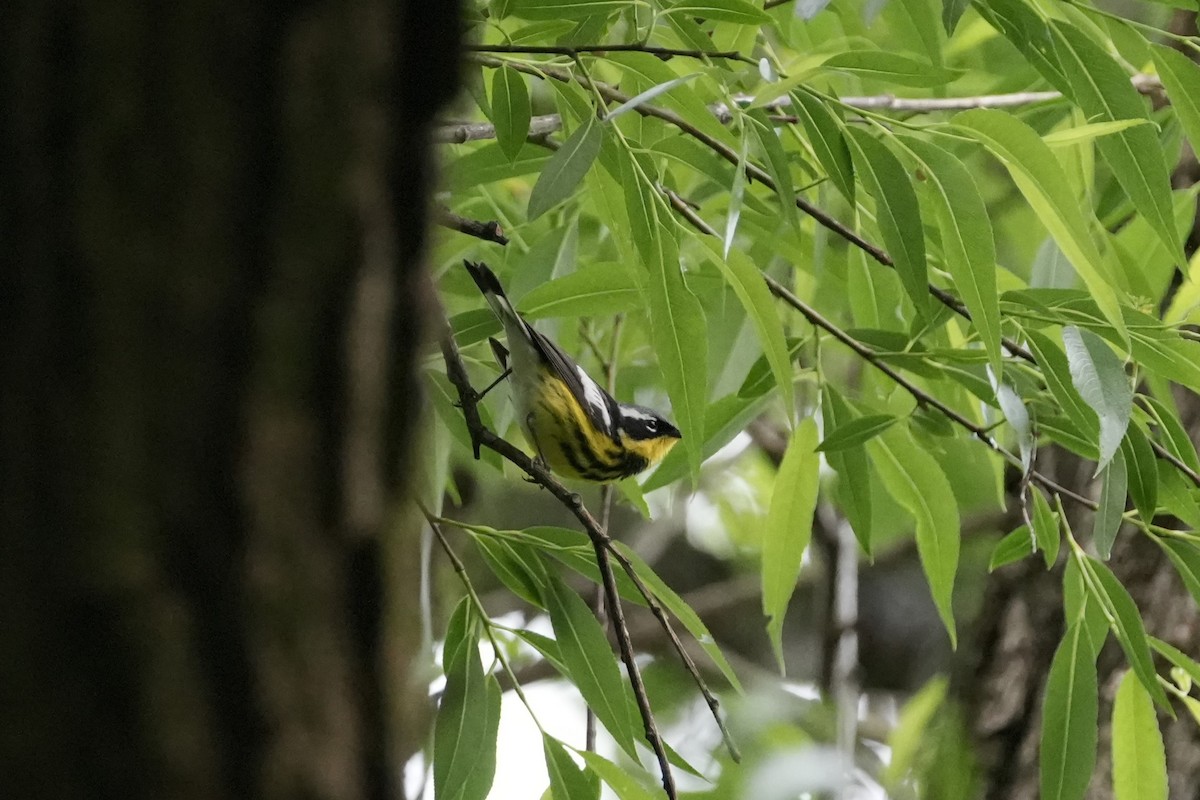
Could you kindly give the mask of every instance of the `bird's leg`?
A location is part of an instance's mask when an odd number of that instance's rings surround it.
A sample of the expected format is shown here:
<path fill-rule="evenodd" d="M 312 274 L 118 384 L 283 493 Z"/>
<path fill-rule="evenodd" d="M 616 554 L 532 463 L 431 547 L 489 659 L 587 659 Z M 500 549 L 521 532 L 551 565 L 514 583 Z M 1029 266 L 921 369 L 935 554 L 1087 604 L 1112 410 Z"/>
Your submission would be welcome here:
<path fill-rule="evenodd" d="M 512 369 L 510 366 L 496 379 L 481 391 L 477 393 L 476 401 L 482 400 L 489 392 L 512 374 Z"/>
<path fill-rule="evenodd" d="M 533 460 L 536 465 L 549 472 L 549 467 L 548 463 L 544 457 L 533 426 L 533 414 L 531 411 L 525 419 L 526 428 L 533 443 L 536 454 Z M 538 481 L 531 477 L 526 477 L 527 482 L 538 484 Z"/>

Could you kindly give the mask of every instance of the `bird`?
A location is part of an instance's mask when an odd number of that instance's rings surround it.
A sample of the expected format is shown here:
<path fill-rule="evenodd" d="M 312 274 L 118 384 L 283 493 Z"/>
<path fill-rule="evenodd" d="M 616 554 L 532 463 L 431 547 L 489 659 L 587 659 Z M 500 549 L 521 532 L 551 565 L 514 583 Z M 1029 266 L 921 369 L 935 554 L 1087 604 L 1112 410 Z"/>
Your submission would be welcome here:
<path fill-rule="evenodd" d="M 637 474 L 660 462 L 683 435 L 665 416 L 647 407 L 619 402 L 547 336 L 537 331 L 515 310 L 494 273 L 486 264 L 464 260 L 464 265 L 504 328 L 511 362 L 512 397 L 521 429 L 541 464 L 563 477 L 601 483 L 617 481 Z"/>

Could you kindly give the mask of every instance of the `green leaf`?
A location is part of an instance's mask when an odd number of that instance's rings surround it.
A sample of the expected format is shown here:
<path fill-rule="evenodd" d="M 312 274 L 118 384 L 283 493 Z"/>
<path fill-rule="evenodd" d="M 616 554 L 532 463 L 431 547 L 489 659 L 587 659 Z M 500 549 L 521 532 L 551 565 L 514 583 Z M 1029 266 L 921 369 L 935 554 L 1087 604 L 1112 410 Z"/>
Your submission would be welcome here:
<path fill-rule="evenodd" d="M 899 85 L 919 88 L 941 86 L 954 80 L 964 73 L 960 70 L 945 68 L 926 63 L 894 53 L 880 50 L 857 50 L 836 54 L 825 61 L 823 67 L 854 73 L 861 76 Z"/>
<path fill-rule="evenodd" d="M 932 319 L 932 302 L 929 294 L 925 244 L 920 206 L 906 170 L 891 151 L 868 133 L 851 128 L 846 131 L 855 154 L 858 171 L 866 189 L 876 200 L 876 221 L 905 291 L 923 319 Z"/>
<path fill-rule="evenodd" d="M 935 65 L 941 66 L 944 62 L 942 50 L 944 38 L 939 28 L 933 2 L 929 0 L 900 0 L 900 4 L 911 21 L 924 48 L 925 53 Z"/>
<path fill-rule="evenodd" d="M 835 496 L 860 545 L 865 553 L 871 554 L 871 530 L 872 508 L 870 471 L 865 448 L 861 444 L 841 450 L 826 452 L 825 457 L 829 465 L 838 475 Z M 822 415 L 825 429 L 834 431 L 851 423 L 856 417 L 855 413 L 830 382 L 823 385 Z"/>
<path fill-rule="evenodd" d="M 953 34 L 962 15 L 970 5 L 970 0 L 942 0 L 942 22 L 947 35 Z"/>
<path fill-rule="evenodd" d="M 795 202 L 796 198 L 788 158 L 773 123 L 763 109 L 754 109 L 745 113 L 744 119 L 765 157 L 765 164 L 775 185 L 775 189 L 780 201 L 780 209 L 785 219 L 792 228 L 798 228 Z"/>
<path fill-rule="evenodd" d="M 1152 700 L 1133 673 L 1127 670 L 1121 681 L 1113 704 L 1112 733 L 1113 785 L 1116 800 L 1167 800 L 1167 779 L 1165 751 Z"/>
<path fill-rule="evenodd" d="M 1041 490 L 1032 486 L 1030 490 L 1034 500 L 1033 526 L 1034 536 L 1038 546 L 1042 551 L 1047 568 L 1051 568 L 1057 560 L 1061 542 L 1059 518 L 1051 509 Z"/>
<path fill-rule="evenodd" d="M 769 395 L 742 397 L 735 393 L 721 398 L 710 404 L 705 412 L 704 433 L 701 453 L 704 460 L 710 457 L 740 434 L 753 419 L 761 414 L 767 403 Z M 689 469 L 688 462 L 689 455 L 681 448 L 675 447 L 642 485 L 644 493 L 667 485 L 687 474 Z"/>
<path fill-rule="evenodd" d="M 1111 555 L 1111 550 L 1122 521 L 1122 516 L 1125 509 L 1128 483 L 1127 476 L 1127 467 L 1123 451 L 1119 450 L 1101 473 L 1103 482 L 1098 508 L 1094 516 L 1093 541 L 1102 559 L 1107 561 Z"/>
<path fill-rule="evenodd" d="M 1053 659 L 1048 676 L 1042 710 L 1043 715 L 1040 754 L 1041 797 L 1045 800 L 1083 800 L 1096 760 L 1098 708 L 1098 692 L 1095 653 L 1084 624 L 1077 622 L 1070 626 Z"/>
<path fill-rule="evenodd" d="M 600 785 L 598 777 L 589 770 L 582 769 L 574 762 L 563 743 L 543 732 L 543 744 L 545 761 L 550 780 L 550 788 L 554 800 L 598 800 L 600 795 Z"/>
<path fill-rule="evenodd" d="M 626 753 L 636 759 L 634 724 L 625 699 L 626 687 L 607 637 L 588 607 L 580 597 L 559 579 L 552 576 L 543 596 L 563 661 L 569 670 L 572 679 L 588 706 Z"/>
<path fill-rule="evenodd" d="M 1009 564 L 1023 559 L 1033 553 L 1033 537 L 1027 525 L 1021 525 L 1001 539 L 993 549 L 989 561 L 988 569 L 989 573 Z"/>
<path fill-rule="evenodd" d="M 908 432 L 902 428 L 894 427 L 867 443 L 867 449 L 887 491 L 915 520 L 918 553 L 929 584 L 933 599 L 950 637 L 952 646 L 956 646 L 956 632 L 952 606 L 952 594 L 960 547 L 959 533 L 960 522 L 957 504 L 949 482 L 936 458 L 915 443 Z"/>
<path fill-rule="evenodd" d="M 845 424 L 828 432 L 817 448 L 818 452 L 834 452 L 861 444 L 886 430 L 894 424 L 898 418 L 892 415 L 876 414 L 856 418 Z"/>
<path fill-rule="evenodd" d="M 475 540 L 485 561 L 494 574 L 516 595 L 535 607 L 541 607 L 543 589 L 547 582 L 545 567 L 536 551 L 531 548 L 515 544 L 496 537 L 484 536 L 476 536 Z"/>
<path fill-rule="evenodd" d="M 1104 563 L 1090 557 L 1084 557 L 1081 566 L 1092 574 L 1097 584 L 1098 598 L 1111 615 L 1113 630 L 1130 664 L 1154 699 L 1165 709 L 1170 710 L 1169 703 L 1162 688 L 1158 683 L 1148 644 L 1145 630 L 1139 611 L 1127 591 Z"/>
<path fill-rule="evenodd" d="M 1154 131 L 1146 126 L 1137 126 L 1097 140 L 1097 145 L 1117 180 L 1125 190 L 1133 204 L 1157 232 L 1178 266 L 1186 264 L 1173 214 L 1169 172 L 1162 148 Z M 1145 103 L 1130 82 L 1127 74 L 1102 48 L 1074 26 L 1060 21 L 1052 21 L 1053 45 L 1069 88 L 1068 94 L 1091 120 L 1147 119 Z"/>
<path fill-rule="evenodd" d="M 1162 45 L 1152 45 L 1151 51 L 1155 66 L 1170 99 L 1170 103 L 1191 143 L 1200 143 L 1200 67 L 1191 59 L 1182 53 L 1170 47 Z"/>
<path fill-rule="evenodd" d="M 521 148 L 515 160 L 511 159 L 501 149 L 498 143 L 491 143 L 471 152 L 451 162 L 448 167 L 447 188 L 452 192 L 460 192 L 477 186 L 524 175 L 543 172 L 552 157 L 545 148 L 526 143 Z"/>
<path fill-rule="evenodd" d="M 1052 148 L 1078 144 L 1092 141 L 1099 137 L 1114 134 L 1139 125 L 1154 125 L 1149 119 L 1125 119 L 1106 122 L 1089 123 L 1080 125 L 1076 125 L 1046 134 L 1041 137 L 1043 142 Z"/>
<path fill-rule="evenodd" d="M 582 267 L 572 273 L 539 285 L 524 295 L 518 303 L 521 312 L 530 320 L 557 317 L 597 316 L 625 312 L 640 308 L 645 287 L 644 273 L 629 266 L 614 262 L 595 262 Z"/>
<path fill-rule="evenodd" d="M 510 160 L 514 160 L 520 152 L 528 135 L 531 117 L 531 105 L 523 76 L 515 69 L 503 65 L 493 75 L 491 104 L 493 121 L 495 126 L 497 143 Z"/>
<path fill-rule="evenodd" d="M 1191 678 L 1195 683 L 1200 684 L 1200 664 L 1170 644 L 1154 637 L 1149 637 L 1152 648 L 1164 656 L 1176 667 Z"/>
<path fill-rule="evenodd" d="M 1098 653 L 1107 640 L 1110 628 L 1107 613 L 1097 598 L 1091 594 L 1083 576 L 1079 561 L 1075 558 L 1068 558 L 1063 576 L 1064 618 L 1068 627 L 1078 621 L 1086 626 L 1088 637 L 1094 653 Z M 1061 501 L 1058 501 L 1058 512 L 1062 513 Z"/>
<path fill-rule="evenodd" d="M 981 338 L 997 381 L 1002 377 L 1001 335 L 996 275 L 996 257 L 992 230 L 987 209 L 970 174 L 962 162 L 947 152 L 927 142 L 909 137 L 898 137 L 927 167 L 926 179 L 938 221 L 945 263 L 971 316 L 972 321 Z"/>
<path fill-rule="evenodd" d="M 1200 548 L 1190 542 L 1180 540 L 1172 538 L 1163 537 L 1156 539 L 1177 571 L 1186 587 L 1199 606 L 1200 604 Z"/>
<path fill-rule="evenodd" d="M 581 19 L 601 14 L 607 15 L 633 4 L 634 0 L 513 0 L 510 10 L 511 14 L 528 19 L 546 19 L 550 20 L 569 19 Z"/>
<path fill-rule="evenodd" d="M 645 162 L 635 163 L 630 155 L 622 160 L 622 178 L 625 188 L 626 205 L 636 245 L 650 272 L 648 284 L 651 318 L 651 339 L 683 440 L 693 478 L 698 475 L 702 453 L 707 377 L 707 328 L 701 304 L 685 283 L 678 254 L 674 230 L 660 222 L 658 203 L 643 178 L 650 166 Z"/>
<path fill-rule="evenodd" d="M 694 72 L 658 84 L 636 95 L 605 114 L 602 120 L 607 123 L 619 116 L 667 92 L 676 87 L 686 83 L 702 74 L 698 72 Z"/>
<path fill-rule="evenodd" d="M 792 107 L 804 128 L 818 163 L 824 168 L 834 185 L 848 202 L 853 206 L 855 194 L 854 169 L 849 148 L 844 134 L 845 126 L 828 104 L 804 87 L 800 87 L 791 93 Z"/>
<path fill-rule="evenodd" d="M 888 744 L 891 749 L 891 757 L 883 774 L 881 784 L 892 792 L 914 766 L 918 754 L 925 750 L 930 724 L 943 706 L 948 686 L 946 678 L 938 677 L 931 680 L 906 702 L 888 739 Z"/>
<path fill-rule="evenodd" d="M 1158 491 L 1156 457 L 1151 447 L 1148 437 L 1137 422 L 1131 421 L 1121 447 L 1125 457 L 1127 467 L 1129 492 L 1139 513 L 1145 521 L 1151 521 L 1154 517 L 1158 502 Z"/>
<path fill-rule="evenodd" d="M 655 791 L 648 788 L 633 777 L 632 770 L 621 767 L 596 753 L 585 751 L 577 751 L 592 772 L 598 775 L 613 791 L 619 800 L 658 800 Z"/>
<path fill-rule="evenodd" d="M 775 376 L 788 417 L 792 419 L 793 399 L 793 370 L 789 351 L 775 302 L 759 270 L 748 255 L 739 250 L 732 251 L 723 259 L 715 241 L 710 237 L 704 237 L 699 240 L 709 251 L 714 262 L 739 299 L 753 325 L 766 358 Z"/>
<path fill-rule="evenodd" d="M 1106 272 L 1103 259 L 1091 236 L 1091 213 L 1086 216 L 1057 159 L 1033 129 L 1009 114 L 998 110 L 976 109 L 958 114 L 953 121 L 981 141 L 1006 167 L 1018 188 L 1085 283 L 1105 317 L 1121 335 L 1122 339 L 1126 338 L 1123 319 L 1113 277 Z"/>
<path fill-rule="evenodd" d="M 535 219 L 554 206 L 570 197 L 599 153 L 603 137 L 603 127 L 594 116 L 589 116 L 585 122 L 563 143 L 546 164 L 531 192 L 527 214 L 529 219 Z"/>
<path fill-rule="evenodd" d="M 1079 431 L 1083 435 L 1093 442 L 1098 441 L 1099 425 L 1097 416 L 1075 389 L 1072 382 L 1069 362 L 1063 351 L 1049 337 L 1037 331 L 1025 329 L 1026 342 L 1042 371 L 1042 376 L 1058 405 Z"/>
<path fill-rule="evenodd" d="M 748 131 L 744 129 L 741 137 L 738 160 L 733 176 L 729 196 L 729 202 L 723 239 L 724 246 L 722 255 L 727 256 L 732 246 L 737 230 L 738 222 L 740 218 L 747 179 L 746 172 L 746 164 L 748 159 L 749 137 Z"/>
<path fill-rule="evenodd" d="M 764 613 L 768 618 L 767 630 L 781 673 L 785 672 L 782 647 L 783 621 L 799 575 L 804 552 L 810 540 L 817 496 L 820 460 L 814 451 L 817 441 L 817 429 L 814 417 L 808 417 L 798 425 L 789 442 L 776 478 L 763 535 L 761 562 Z"/>
<path fill-rule="evenodd" d="M 756 25 L 771 21 L 770 17 L 758 7 L 744 0 L 681 0 L 683 1 L 667 7 L 659 13 L 666 15 L 684 14 L 689 17 L 696 17 L 748 25 Z"/>
<path fill-rule="evenodd" d="M 1087 404 L 1098 416 L 1100 426 L 1098 444 L 1100 456 L 1097 471 L 1104 468 L 1117 451 L 1126 432 L 1132 407 L 1132 392 L 1122 362 L 1103 339 L 1088 330 L 1068 326 L 1063 328 L 1062 334 L 1073 385 Z"/>
<path fill-rule="evenodd" d="M 433 753 L 434 787 L 438 797 L 454 800 L 483 800 L 488 795 L 494 777 L 496 748 L 500 711 L 501 692 L 495 679 L 484 675 L 477 646 L 477 630 L 468 598 L 463 598 L 452 615 L 443 652 L 446 681 L 435 721 Z"/>

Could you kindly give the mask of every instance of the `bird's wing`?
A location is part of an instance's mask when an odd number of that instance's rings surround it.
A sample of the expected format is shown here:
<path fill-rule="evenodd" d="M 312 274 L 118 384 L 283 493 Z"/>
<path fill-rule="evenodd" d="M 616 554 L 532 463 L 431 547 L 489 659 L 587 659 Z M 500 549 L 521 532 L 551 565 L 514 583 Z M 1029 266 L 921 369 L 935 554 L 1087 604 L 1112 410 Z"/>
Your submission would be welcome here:
<path fill-rule="evenodd" d="M 580 366 L 550 339 L 526 324 L 528 329 L 532 334 L 533 343 L 545 360 L 555 371 L 563 381 L 593 423 L 616 442 L 617 401 L 605 390 Z"/>

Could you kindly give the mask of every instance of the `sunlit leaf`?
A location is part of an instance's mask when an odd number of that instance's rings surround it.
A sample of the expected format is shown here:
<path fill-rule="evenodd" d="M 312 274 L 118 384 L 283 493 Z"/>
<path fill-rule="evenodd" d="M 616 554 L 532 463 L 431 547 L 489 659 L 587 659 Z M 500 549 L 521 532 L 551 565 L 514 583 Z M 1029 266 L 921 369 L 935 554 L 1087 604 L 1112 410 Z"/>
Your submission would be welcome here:
<path fill-rule="evenodd" d="M 550 20 L 587 18 L 594 15 L 611 13 L 633 4 L 634 0 L 512 0 L 510 11 L 513 15 L 529 19 L 546 19 Z"/>
<path fill-rule="evenodd" d="M 814 419 L 809 416 L 798 425 L 789 442 L 776 478 L 763 535 L 761 558 L 764 614 L 768 617 L 767 629 L 781 673 L 784 669 L 782 643 L 783 621 L 799 574 L 804 552 L 810 540 L 818 489 L 819 459 L 815 452 L 817 441 L 817 427 Z"/>
<path fill-rule="evenodd" d="M 1113 786 L 1116 800 L 1167 800 L 1167 769 L 1164 745 L 1152 700 L 1131 670 L 1122 677 L 1113 705 L 1112 736 Z"/>
<path fill-rule="evenodd" d="M 892 496 L 915 520 L 918 552 L 938 612 L 950 636 L 952 645 L 956 643 L 956 630 L 952 607 L 952 594 L 960 547 L 959 534 L 960 522 L 957 504 L 949 482 L 937 460 L 926 450 L 918 446 L 903 428 L 894 427 L 867 443 L 867 449 L 884 485 Z"/>
<path fill-rule="evenodd" d="M 758 7 L 745 0 L 680 0 L 682 1 L 666 7 L 661 13 L 670 15 L 683 14 L 692 17 L 751 25 L 770 21 L 770 17 Z"/>
<path fill-rule="evenodd" d="M 1040 773 L 1041 797 L 1045 800 L 1083 800 L 1096 759 L 1098 704 L 1098 692 L 1094 650 L 1085 625 L 1077 622 L 1069 627 L 1053 658 L 1047 680 L 1042 709 L 1042 727 L 1040 747 Z"/>

